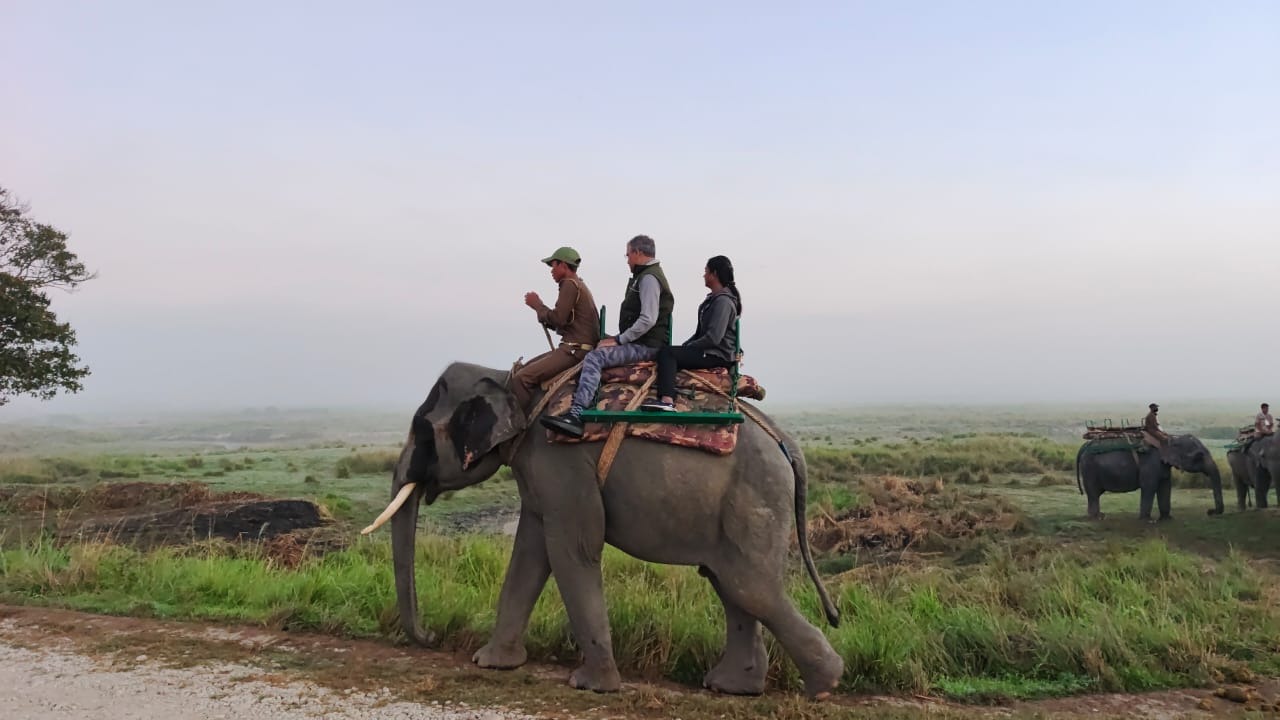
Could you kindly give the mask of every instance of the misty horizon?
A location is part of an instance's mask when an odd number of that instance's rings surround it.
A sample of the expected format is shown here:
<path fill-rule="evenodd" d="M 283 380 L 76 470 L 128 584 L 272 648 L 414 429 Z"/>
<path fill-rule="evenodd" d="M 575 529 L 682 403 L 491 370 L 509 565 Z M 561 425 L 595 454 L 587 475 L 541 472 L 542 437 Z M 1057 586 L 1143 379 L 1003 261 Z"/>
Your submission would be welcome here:
<path fill-rule="evenodd" d="M 797 8 L 783 14 L 710 6 L 508 8 L 503 14 L 460 7 L 262 8 L 245 3 L 196 8 L 143 3 L 126 8 L 15 2 L 0 33 L 0 61 L 20 70 L 0 79 L 11 106 L 0 118 L 0 184 L 31 205 L 31 216 L 70 234 L 70 247 L 99 276 L 73 294 L 53 293 L 53 309 L 79 333 L 78 354 L 92 370 L 82 393 L 43 403 L 20 397 L 0 410 L 0 418 L 282 407 L 413 410 L 451 360 L 506 368 L 547 348 L 523 293 L 556 291 L 541 258 L 563 244 L 582 252 L 582 274 L 614 330 L 627 271 L 622 247 L 633 234 L 649 234 L 674 289 L 676 342 L 693 332 L 705 259 L 728 254 L 743 295 L 744 370 L 768 389 L 768 410 L 906 405 L 1066 405 L 1141 410 L 1148 403 L 1240 403 L 1242 418 L 1279 392 L 1254 370 L 1280 353 L 1280 336 L 1266 330 L 1280 256 L 1280 7 L 1270 3 L 1025 6 L 1007 1 L 907 9 L 883 3 Z"/>

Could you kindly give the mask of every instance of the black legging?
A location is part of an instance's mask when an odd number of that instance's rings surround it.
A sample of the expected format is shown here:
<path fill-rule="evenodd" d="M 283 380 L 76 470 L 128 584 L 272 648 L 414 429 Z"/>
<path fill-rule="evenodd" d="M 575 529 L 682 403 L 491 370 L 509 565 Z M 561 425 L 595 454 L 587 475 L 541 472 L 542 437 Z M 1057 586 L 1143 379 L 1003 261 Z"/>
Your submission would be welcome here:
<path fill-rule="evenodd" d="M 707 354 L 701 349 L 682 346 L 666 346 L 660 349 L 657 357 L 658 379 L 658 398 L 667 397 L 674 398 L 677 372 L 681 369 L 706 369 L 733 366 L 731 361 Z"/>

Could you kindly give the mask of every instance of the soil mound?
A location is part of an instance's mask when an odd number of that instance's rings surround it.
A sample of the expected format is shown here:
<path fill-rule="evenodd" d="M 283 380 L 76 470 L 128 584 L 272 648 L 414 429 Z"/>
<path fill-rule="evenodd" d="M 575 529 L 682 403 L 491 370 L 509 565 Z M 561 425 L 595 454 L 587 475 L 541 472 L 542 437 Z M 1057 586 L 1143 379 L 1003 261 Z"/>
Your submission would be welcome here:
<path fill-rule="evenodd" d="M 159 544 L 185 543 L 214 538 L 234 541 L 267 539 L 299 529 L 318 527 L 324 523 L 318 507 L 309 501 L 260 499 L 211 502 L 168 510 L 136 514 L 130 513 L 118 518 L 85 521 L 73 530 L 61 534 L 80 540 L 107 540 L 124 544 L 148 546 Z"/>
<path fill-rule="evenodd" d="M 811 545 L 820 552 L 840 554 L 862 549 L 902 550 L 909 547 L 919 549 L 953 549 L 962 542 L 986 534 L 1027 530 L 1027 520 L 1018 508 L 1004 498 L 983 492 L 967 492 L 945 487 L 941 480 L 923 481 L 888 476 L 862 480 L 858 489 L 862 504 L 833 516 L 825 513 L 810 521 L 808 531 Z"/>
<path fill-rule="evenodd" d="M 181 545 L 213 539 L 260 543 L 265 554 L 287 565 L 296 565 L 305 556 L 326 552 L 341 546 L 329 521 L 312 501 L 294 499 L 277 499 L 246 492 L 217 493 L 201 482 L 154 483 L 142 482 L 101 483 L 87 488 L 73 486 L 17 487 L 0 488 L 0 511 L 9 515 L 14 527 L 23 530 L 16 537 L 43 530 L 61 541 L 106 541 L 144 548 L 166 545 Z"/>

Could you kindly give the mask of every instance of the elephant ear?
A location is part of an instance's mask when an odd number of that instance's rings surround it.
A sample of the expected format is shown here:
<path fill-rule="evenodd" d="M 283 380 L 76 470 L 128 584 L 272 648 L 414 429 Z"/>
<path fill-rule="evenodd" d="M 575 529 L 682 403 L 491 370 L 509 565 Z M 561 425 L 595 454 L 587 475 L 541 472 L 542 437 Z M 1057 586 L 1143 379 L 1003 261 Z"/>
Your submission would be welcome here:
<path fill-rule="evenodd" d="M 500 444 L 518 435 L 524 426 L 524 419 L 516 405 L 514 396 L 500 384 L 489 378 L 481 378 L 476 383 L 470 396 L 456 406 L 449 420 L 449 437 L 465 471 Z"/>

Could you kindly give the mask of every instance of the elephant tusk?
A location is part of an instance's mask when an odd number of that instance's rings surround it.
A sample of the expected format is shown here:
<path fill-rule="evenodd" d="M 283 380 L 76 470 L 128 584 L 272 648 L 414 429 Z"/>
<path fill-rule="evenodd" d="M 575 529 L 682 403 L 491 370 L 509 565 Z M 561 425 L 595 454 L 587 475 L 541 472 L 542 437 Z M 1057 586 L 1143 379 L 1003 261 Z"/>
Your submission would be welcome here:
<path fill-rule="evenodd" d="M 412 493 L 416 486 L 416 483 L 406 483 L 383 512 L 368 526 L 361 531 L 361 535 L 368 535 L 387 522 L 400 508 Z"/>

